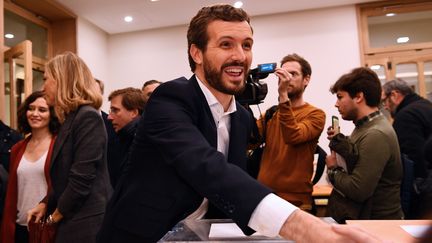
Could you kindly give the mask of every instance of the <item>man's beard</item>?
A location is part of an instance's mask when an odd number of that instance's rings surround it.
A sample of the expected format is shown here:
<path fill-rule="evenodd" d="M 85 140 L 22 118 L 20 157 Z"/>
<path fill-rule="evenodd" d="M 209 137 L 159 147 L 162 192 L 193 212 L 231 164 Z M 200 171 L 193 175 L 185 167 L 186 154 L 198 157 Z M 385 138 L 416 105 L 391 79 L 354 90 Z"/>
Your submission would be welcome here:
<path fill-rule="evenodd" d="M 357 120 L 358 109 L 354 108 L 350 110 L 345 113 L 345 114 L 342 118 L 345 120 L 357 122 L 356 118 Z"/>
<path fill-rule="evenodd" d="M 296 100 L 300 98 L 304 91 L 304 88 L 298 88 L 292 87 L 294 88 L 290 91 L 288 91 L 288 96 L 290 100 Z"/>
<path fill-rule="evenodd" d="M 397 106 L 390 100 L 389 108 L 388 110 L 392 118 L 394 118 L 396 116 L 396 112 Z"/>
<path fill-rule="evenodd" d="M 207 58 L 204 57 L 203 65 L 204 69 L 204 73 L 206 81 L 215 89 L 223 93 L 231 95 L 238 95 L 244 92 L 247 75 L 244 75 L 244 79 L 243 82 L 239 83 L 236 87 L 232 88 L 225 84 L 222 79 L 222 70 L 224 67 L 231 66 L 243 66 L 245 71 L 243 72 L 248 73 L 249 69 L 245 63 L 233 62 L 222 65 L 219 71 L 212 67 L 211 63 L 209 62 Z"/>

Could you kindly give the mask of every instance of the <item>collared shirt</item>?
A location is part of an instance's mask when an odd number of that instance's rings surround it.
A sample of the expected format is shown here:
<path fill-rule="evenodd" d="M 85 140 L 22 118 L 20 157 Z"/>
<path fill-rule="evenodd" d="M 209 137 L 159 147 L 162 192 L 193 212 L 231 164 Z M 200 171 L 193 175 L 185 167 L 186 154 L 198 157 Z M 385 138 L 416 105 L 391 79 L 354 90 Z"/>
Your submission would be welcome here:
<path fill-rule="evenodd" d="M 227 157 L 228 153 L 229 143 L 229 137 L 231 125 L 231 121 L 230 114 L 236 112 L 235 98 L 233 95 L 228 109 L 225 113 L 223 107 L 216 98 L 206 86 L 197 77 L 198 83 L 206 99 L 212 113 L 217 129 L 217 150 L 222 153 Z"/>
<path fill-rule="evenodd" d="M 298 208 L 272 193 L 266 196 L 256 207 L 249 221 L 248 226 L 264 235 L 271 237 L 277 236 L 280 230 L 288 217 Z M 229 134 L 231 123 L 230 114 L 236 111 L 235 98 L 233 95 L 229 109 L 225 112 L 223 112 L 223 106 L 218 102 L 216 98 L 206 86 L 202 82 L 198 77 L 196 77 L 199 85 L 206 99 L 211 111 L 217 127 L 218 145 L 217 150 L 221 152 L 226 156 L 228 155 L 229 139 Z"/>
<path fill-rule="evenodd" d="M 373 112 L 366 116 L 362 118 L 355 122 L 355 126 L 358 127 L 359 127 L 368 122 L 379 116 L 382 113 L 378 110 L 374 112 Z"/>

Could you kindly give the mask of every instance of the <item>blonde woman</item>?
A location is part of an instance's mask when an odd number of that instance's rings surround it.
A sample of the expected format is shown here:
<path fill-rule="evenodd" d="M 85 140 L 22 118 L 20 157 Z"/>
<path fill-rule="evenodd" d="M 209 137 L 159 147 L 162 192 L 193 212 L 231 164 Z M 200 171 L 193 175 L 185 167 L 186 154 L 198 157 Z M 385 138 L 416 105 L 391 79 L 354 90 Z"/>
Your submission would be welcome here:
<path fill-rule="evenodd" d="M 59 124 L 53 110 L 48 106 L 44 97 L 44 93 L 40 91 L 36 91 L 29 96 L 20 107 L 18 111 L 18 127 L 20 132 L 28 135 L 25 139 L 20 141 L 12 147 L 9 171 L 9 179 L 7 189 L 4 212 L 2 221 L 0 237 L 0 242 L 5 243 L 28 243 L 27 218 L 27 211 L 33 207 L 44 198 L 48 191 L 49 179 L 49 171 L 50 161 L 56 134 L 59 128 Z"/>
<path fill-rule="evenodd" d="M 45 81 L 44 88 L 48 104 L 52 105 L 62 125 L 55 143 L 51 163 L 51 168 L 50 172 L 53 190 L 46 198 L 33 209 L 28 212 L 28 221 L 33 215 L 38 221 L 46 214 L 49 221 L 58 225 L 56 238 L 56 242 L 62 243 L 73 242 L 85 243 L 95 242 L 96 235 L 102 222 L 106 204 L 111 191 L 106 162 L 106 148 L 107 136 L 102 118 L 98 110 L 102 103 L 102 97 L 99 88 L 86 64 L 75 54 L 68 52 L 52 58 L 46 65 L 44 77 Z"/>

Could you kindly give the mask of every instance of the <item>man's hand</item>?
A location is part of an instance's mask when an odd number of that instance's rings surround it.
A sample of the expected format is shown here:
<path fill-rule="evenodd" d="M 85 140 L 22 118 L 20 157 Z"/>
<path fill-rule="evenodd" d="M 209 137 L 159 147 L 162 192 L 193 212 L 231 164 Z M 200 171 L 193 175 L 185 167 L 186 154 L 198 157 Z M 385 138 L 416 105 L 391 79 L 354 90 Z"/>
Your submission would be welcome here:
<path fill-rule="evenodd" d="M 337 132 L 333 128 L 331 125 L 329 128 L 328 126 L 327 132 L 327 136 L 328 140 L 331 140 L 336 134 L 337 136 Z"/>
<path fill-rule="evenodd" d="M 336 152 L 332 150 L 330 154 L 326 156 L 326 162 L 327 168 L 332 168 L 337 166 Z"/>
<path fill-rule="evenodd" d="M 368 232 L 364 229 L 360 227 L 352 225 L 340 225 L 335 224 L 331 226 L 333 227 L 332 228 L 337 234 L 350 238 L 352 241 L 357 242 L 365 242 L 370 243 L 387 242 L 385 241 L 384 241 L 378 237 Z"/>
<path fill-rule="evenodd" d="M 298 243 L 305 242 L 305 243 L 314 242 L 327 242 L 336 243 L 341 242 L 345 243 L 347 242 L 362 243 L 366 242 L 371 243 L 384 242 L 377 237 L 357 227 L 344 225 L 345 226 L 339 226 L 328 224 L 320 219 L 300 210 L 297 210 L 291 214 L 285 222 L 279 233 L 282 237 L 289 240 L 293 240 Z"/>
<path fill-rule="evenodd" d="M 282 103 L 289 101 L 288 92 L 289 87 L 292 77 L 292 75 L 286 70 L 282 68 L 276 68 L 275 74 L 279 79 L 278 89 L 279 97 L 279 102 Z"/>

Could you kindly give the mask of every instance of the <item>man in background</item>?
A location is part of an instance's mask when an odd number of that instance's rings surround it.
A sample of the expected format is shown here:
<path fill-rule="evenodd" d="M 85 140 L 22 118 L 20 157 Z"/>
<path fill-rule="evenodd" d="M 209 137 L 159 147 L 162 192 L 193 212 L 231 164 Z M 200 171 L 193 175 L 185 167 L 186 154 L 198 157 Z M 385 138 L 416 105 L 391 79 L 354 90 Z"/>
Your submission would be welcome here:
<path fill-rule="evenodd" d="M 325 123 L 325 114 L 322 110 L 315 107 L 306 102 L 303 97 L 304 92 L 310 81 L 312 72 L 310 64 L 302 57 L 296 54 L 291 54 L 284 57 L 281 62 L 281 67 L 276 69 L 275 73 L 279 79 L 279 84 L 278 88 L 279 96 L 279 103 L 276 110 L 271 119 L 266 122 L 266 144 L 262 158 L 258 176 L 258 180 L 275 191 L 277 195 L 306 211 L 311 211 L 312 207 L 312 182 L 314 154 L 320 136 L 323 130 Z M 263 127 L 263 122 L 261 118 L 257 123 L 262 135 Z"/>
<path fill-rule="evenodd" d="M 3 211 L 5 197 L 6 195 L 7 184 L 10 159 L 10 154 L 12 146 L 16 143 L 22 139 L 22 136 L 16 131 L 12 129 L 0 120 L 0 219 L 1 219 Z"/>
<path fill-rule="evenodd" d="M 403 79 L 397 79 L 387 82 L 383 85 L 382 100 L 384 108 L 389 111 L 393 119 L 393 128 L 395 129 L 398 139 L 401 153 L 407 155 L 409 159 L 414 162 L 414 177 L 417 181 L 421 181 L 428 176 L 428 171 L 432 169 L 432 165 L 427 162 L 425 158 L 423 146 L 432 133 L 432 103 L 416 94 L 410 86 Z M 424 216 L 423 210 L 429 206 L 424 203 L 422 198 L 427 197 L 426 193 L 419 192 L 411 195 L 410 206 L 406 217 L 410 219 L 417 218 Z"/>
<path fill-rule="evenodd" d="M 160 81 L 154 80 L 150 80 L 145 82 L 142 88 L 142 91 L 144 95 L 145 102 L 146 104 L 148 100 L 153 92 L 161 83 Z"/>
<path fill-rule="evenodd" d="M 352 171 L 347 171 L 342 167 L 338 166 L 334 150 L 327 158 L 326 162 L 328 170 L 328 177 L 334 188 L 330 197 L 327 209 L 328 214 L 340 223 L 348 219 L 403 219 L 400 195 L 400 186 L 403 174 L 398 142 L 395 132 L 391 125 L 379 110 L 381 98 L 381 84 L 376 74 L 368 68 L 355 68 L 350 72 L 340 77 L 336 83 L 331 87 L 331 92 L 336 95 L 337 100 L 335 105 L 344 120 L 354 121 L 355 128 L 348 138 L 358 152 L 357 160 Z M 331 127 L 328 132 L 333 140 L 334 131 Z"/>
<path fill-rule="evenodd" d="M 22 135 L 5 124 L 0 119 L 0 165 L 2 165 L 7 172 L 9 169 L 10 150 L 13 145 L 23 138 Z"/>
<path fill-rule="evenodd" d="M 115 133 L 114 129 L 111 122 L 108 119 L 108 114 L 102 110 L 101 109 L 101 114 L 104 122 L 108 137 L 108 147 L 109 147 L 111 142 L 114 142 L 116 136 Z M 104 93 L 104 83 L 100 80 L 95 78 L 96 83 L 99 85 L 100 91 L 103 96 Z"/>
<path fill-rule="evenodd" d="M 114 129 L 117 135 L 118 142 L 116 147 L 110 147 L 108 152 L 111 157 L 108 157 L 108 167 L 111 183 L 114 189 L 124 168 L 127 159 L 128 153 L 135 135 L 136 129 L 144 107 L 144 96 L 141 90 L 131 87 L 116 90 L 111 93 L 108 98 L 110 102 L 110 112 L 107 119 L 112 123 Z"/>

